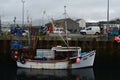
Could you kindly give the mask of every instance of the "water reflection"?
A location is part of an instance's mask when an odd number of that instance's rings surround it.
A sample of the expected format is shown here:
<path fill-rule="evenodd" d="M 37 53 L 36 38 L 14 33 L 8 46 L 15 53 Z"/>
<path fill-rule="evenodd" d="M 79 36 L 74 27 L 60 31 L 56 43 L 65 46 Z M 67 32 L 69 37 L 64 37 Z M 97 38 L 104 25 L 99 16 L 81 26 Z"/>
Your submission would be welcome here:
<path fill-rule="evenodd" d="M 103 68 L 97 68 L 94 70 L 95 76 L 95 80 L 120 80 L 120 68 L 116 68 L 116 66 L 111 68 L 110 67 L 109 65 L 106 69 L 105 67 Z"/>
<path fill-rule="evenodd" d="M 17 72 L 17 80 L 29 80 L 27 79 L 32 80 L 95 80 L 94 75 L 93 69 L 91 68 L 84 68 L 86 69 L 81 69 L 67 70 L 44 70 L 30 69 L 18 69 Z"/>
<path fill-rule="evenodd" d="M 30 69 L 24 69 L 18 68 L 18 69 L 15 67 L 11 65 L 5 65 L 1 64 L 0 67 L 0 80 L 95 80 L 94 77 L 94 73 L 92 68 L 81 69 L 67 70 L 46 70 Z"/>
<path fill-rule="evenodd" d="M 17 74 L 16 76 L 17 71 L 16 67 L 12 65 L 6 64 L 0 64 L 0 80 L 16 80 L 17 78 Z"/>
<path fill-rule="evenodd" d="M 120 68 L 116 68 L 116 67 L 109 68 L 109 65 L 107 68 L 103 67 L 102 68 L 100 67 L 95 67 L 93 71 L 93 68 L 78 69 L 70 70 L 45 70 L 29 69 L 22 69 L 18 68 L 18 69 L 15 67 L 11 65 L 8 65 L 0 64 L 0 80 L 120 80 Z"/>

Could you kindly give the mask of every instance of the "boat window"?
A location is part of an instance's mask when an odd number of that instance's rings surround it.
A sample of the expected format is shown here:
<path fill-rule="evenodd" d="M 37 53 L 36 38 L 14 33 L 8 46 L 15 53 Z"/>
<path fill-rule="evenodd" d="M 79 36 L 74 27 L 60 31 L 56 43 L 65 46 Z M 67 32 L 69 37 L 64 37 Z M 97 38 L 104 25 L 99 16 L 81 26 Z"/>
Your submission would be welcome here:
<path fill-rule="evenodd" d="M 56 29 L 56 31 L 59 31 L 59 29 Z"/>
<path fill-rule="evenodd" d="M 55 54 L 55 59 L 57 60 L 68 59 L 72 57 L 76 57 L 78 55 L 77 52 L 78 51 L 62 51 L 64 52 L 60 51 L 56 51 Z"/>

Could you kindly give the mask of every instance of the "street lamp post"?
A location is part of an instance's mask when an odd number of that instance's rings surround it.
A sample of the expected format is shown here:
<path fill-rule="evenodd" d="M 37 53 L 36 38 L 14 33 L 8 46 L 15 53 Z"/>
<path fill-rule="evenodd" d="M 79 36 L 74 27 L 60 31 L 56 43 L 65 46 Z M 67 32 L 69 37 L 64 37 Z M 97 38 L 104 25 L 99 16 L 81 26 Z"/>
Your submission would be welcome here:
<path fill-rule="evenodd" d="M 107 0 L 107 20 L 106 31 L 107 31 L 108 31 L 110 27 L 109 22 L 109 0 Z M 109 33 L 107 32 L 107 37 L 109 41 Z"/>
<path fill-rule="evenodd" d="M 24 6 L 25 0 L 21 0 L 22 4 L 23 4 L 22 7 L 22 27 L 24 27 Z"/>
<path fill-rule="evenodd" d="M 0 35 L 1 33 L 1 15 L 0 17 Z"/>
<path fill-rule="evenodd" d="M 107 0 L 107 30 L 109 27 L 109 0 Z"/>

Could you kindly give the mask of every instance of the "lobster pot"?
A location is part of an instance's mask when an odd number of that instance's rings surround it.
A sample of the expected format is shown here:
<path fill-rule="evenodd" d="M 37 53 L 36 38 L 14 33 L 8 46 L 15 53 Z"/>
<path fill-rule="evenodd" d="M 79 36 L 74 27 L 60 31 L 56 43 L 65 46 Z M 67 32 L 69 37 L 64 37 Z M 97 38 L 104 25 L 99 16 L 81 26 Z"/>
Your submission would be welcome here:
<path fill-rule="evenodd" d="M 36 56 L 36 58 L 41 58 L 54 59 L 54 55 L 55 57 L 54 52 L 55 51 L 53 51 L 49 49 L 37 49 Z"/>

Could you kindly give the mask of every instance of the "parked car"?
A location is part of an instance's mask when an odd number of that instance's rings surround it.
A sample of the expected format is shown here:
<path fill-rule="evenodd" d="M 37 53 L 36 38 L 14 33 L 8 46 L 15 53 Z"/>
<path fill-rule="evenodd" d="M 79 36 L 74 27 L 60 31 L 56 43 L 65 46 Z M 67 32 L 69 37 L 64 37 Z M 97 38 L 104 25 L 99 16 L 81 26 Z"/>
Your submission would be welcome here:
<path fill-rule="evenodd" d="M 97 35 L 100 34 L 100 27 L 98 26 L 90 26 L 85 28 L 81 30 L 80 29 L 80 33 L 84 35 L 89 34 L 93 34 Z"/>
<path fill-rule="evenodd" d="M 65 33 L 64 30 L 64 28 L 54 28 L 53 31 L 53 33 Z"/>

